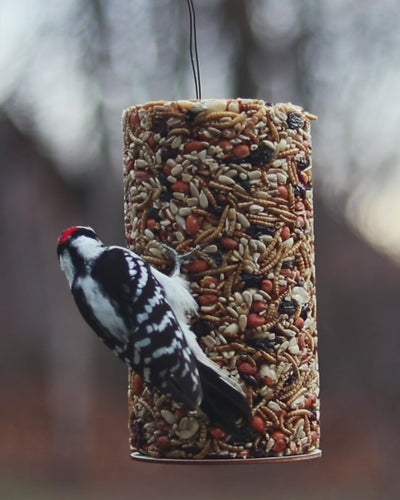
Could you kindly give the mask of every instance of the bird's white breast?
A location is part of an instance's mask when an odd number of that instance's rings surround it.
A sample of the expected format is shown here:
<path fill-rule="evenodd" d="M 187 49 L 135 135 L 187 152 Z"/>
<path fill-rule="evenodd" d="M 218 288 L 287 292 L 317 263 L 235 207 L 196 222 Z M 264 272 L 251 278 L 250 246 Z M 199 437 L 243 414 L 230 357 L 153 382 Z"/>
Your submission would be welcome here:
<path fill-rule="evenodd" d="M 103 294 L 96 281 L 89 276 L 85 276 L 77 279 L 76 285 L 81 288 L 85 296 L 87 303 L 91 308 L 96 319 L 114 336 L 121 342 L 128 342 L 128 333 L 124 321 L 116 313 L 115 309 L 107 296 Z"/>

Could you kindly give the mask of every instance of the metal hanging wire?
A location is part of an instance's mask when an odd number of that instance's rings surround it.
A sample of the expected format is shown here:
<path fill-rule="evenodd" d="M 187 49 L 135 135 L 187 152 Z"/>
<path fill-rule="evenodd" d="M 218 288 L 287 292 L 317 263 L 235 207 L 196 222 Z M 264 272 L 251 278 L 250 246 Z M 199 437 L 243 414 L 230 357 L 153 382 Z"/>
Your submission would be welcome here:
<path fill-rule="evenodd" d="M 194 5 L 192 0 L 187 0 L 187 2 L 189 13 L 189 47 L 192 70 L 194 79 L 196 99 L 201 99 L 201 91 L 200 70 L 199 57 L 198 52 L 197 41 L 196 18 L 195 10 Z"/>

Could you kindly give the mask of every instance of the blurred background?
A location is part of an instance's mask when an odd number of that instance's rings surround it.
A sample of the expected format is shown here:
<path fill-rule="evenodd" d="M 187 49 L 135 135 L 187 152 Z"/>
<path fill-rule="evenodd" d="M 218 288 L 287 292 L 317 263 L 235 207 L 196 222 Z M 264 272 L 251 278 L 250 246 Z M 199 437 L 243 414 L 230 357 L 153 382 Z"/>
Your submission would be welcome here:
<path fill-rule="evenodd" d="M 126 393 L 127 371 L 98 341 L 81 320 L 55 257 L 58 234 L 69 225 L 92 225 L 106 243 L 123 244 L 121 113 L 125 107 L 151 100 L 195 97 L 188 47 L 188 13 L 186 0 L 0 0 L 0 297 L 1 321 L 0 380 L 0 498 L 9 499 L 220 499 L 266 498 L 285 499 L 398 499 L 400 494 L 398 467 L 400 404 L 399 360 L 400 242 L 400 8 L 397 0 L 351 2 L 342 0 L 195 0 L 203 97 L 258 97 L 270 102 L 292 101 L 320 117 L 313 129 L 322 416 L 322 459 L 295 464 L 187 467 L 142 464 L 129 460 Z"/>

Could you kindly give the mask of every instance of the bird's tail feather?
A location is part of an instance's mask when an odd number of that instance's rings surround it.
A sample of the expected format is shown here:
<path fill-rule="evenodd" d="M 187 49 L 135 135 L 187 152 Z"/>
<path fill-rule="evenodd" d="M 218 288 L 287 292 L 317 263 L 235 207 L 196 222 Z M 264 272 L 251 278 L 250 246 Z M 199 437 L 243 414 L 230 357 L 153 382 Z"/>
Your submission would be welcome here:
<path fill-rule="evenodd" d="M 236 434 L 239 428 L 238 422 L 241 418 L 243 426 L 249 422 L 251 415 L 251 411 L 248 403 L 243 393 L 237 391 L 234 387 L 223 380 L 220 376 L 218 372 L 208 365 L 198 360 L 198 366 L 203 392 L 203 399 L 201 405 L 202 410 L 206 413 L 212 423 L 217 423 L 226 431 L 231 434 Z"/>

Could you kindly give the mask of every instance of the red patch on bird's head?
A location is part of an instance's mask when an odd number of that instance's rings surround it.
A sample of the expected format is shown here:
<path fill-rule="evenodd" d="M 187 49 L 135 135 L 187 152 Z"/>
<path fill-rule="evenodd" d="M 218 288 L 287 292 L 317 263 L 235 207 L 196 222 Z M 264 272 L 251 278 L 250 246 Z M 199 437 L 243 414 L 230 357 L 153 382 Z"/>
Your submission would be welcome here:
<path fill-rule="evenodd" d="M 78 230 L 81 228 L 78 226 L 73 226 L 75 227 L 71 227 L 62 232 L 58 240 L 58 245 L 61 245 L 68 241 L 71 236 Z"/>

